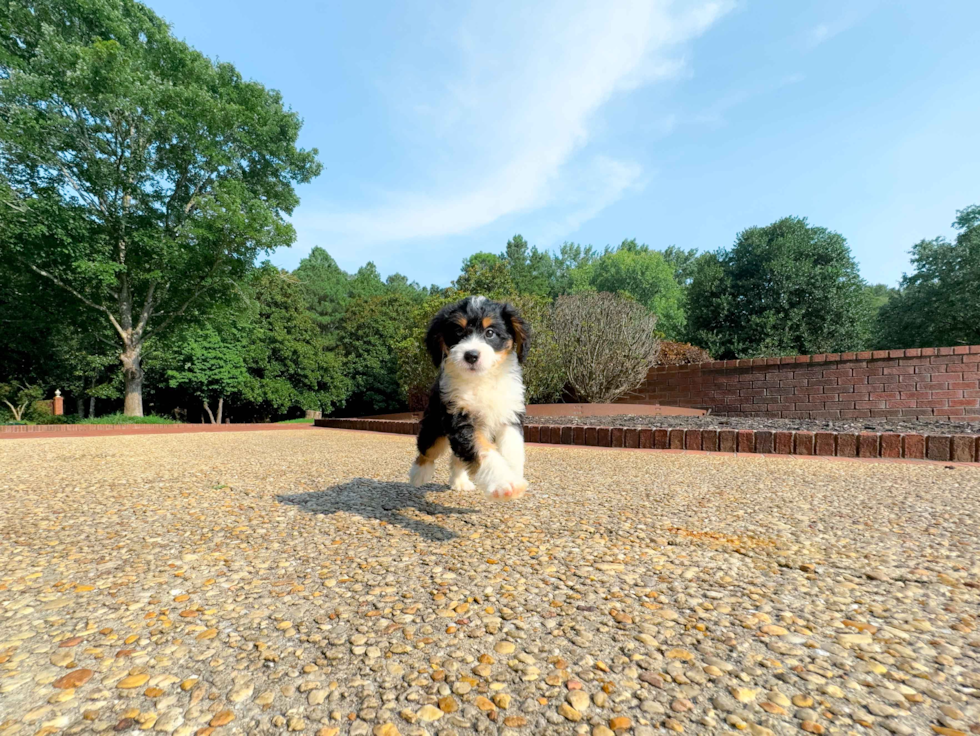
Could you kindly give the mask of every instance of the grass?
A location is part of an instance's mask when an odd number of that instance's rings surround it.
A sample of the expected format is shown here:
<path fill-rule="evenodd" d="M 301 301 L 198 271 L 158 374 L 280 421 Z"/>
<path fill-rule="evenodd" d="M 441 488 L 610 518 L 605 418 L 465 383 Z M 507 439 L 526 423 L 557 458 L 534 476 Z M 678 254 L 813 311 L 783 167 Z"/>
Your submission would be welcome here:
<path fill-rule="evenodd" d="M 133 417 L 127 416 L 121 413 L 117 413 L 98 417 L 79 420 L 77 424 L 175 424 L 179 423 L 170 418 L 152 415 L 140 417 Z"/>
<path fill-rule="evenodd" d="M 314 420 L 306 418 L 295 418 L 297 419 L 283 420 L 275 423 L 283 424 L 281 423 L 292 424 L 313 424 Z"/>

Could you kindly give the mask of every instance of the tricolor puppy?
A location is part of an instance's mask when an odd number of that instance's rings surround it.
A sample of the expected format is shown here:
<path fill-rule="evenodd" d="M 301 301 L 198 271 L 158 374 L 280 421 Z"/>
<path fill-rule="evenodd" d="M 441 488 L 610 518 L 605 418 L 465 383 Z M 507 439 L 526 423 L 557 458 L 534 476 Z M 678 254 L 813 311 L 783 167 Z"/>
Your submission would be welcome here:
<path fill-rule="evenodd" d="M 525 493 L 523 429 L 525 406 L 521 366 L 528 349 L 528 329 L 514 307 L 478 295 L 444 307 L 432 320 L 426 338 L 426 346 L 439 372 L 423 417 L 417 443 L 419 454 L 410 471 L 410 482 L 417 487 L 430 482 L 434 474 L 434 462 L 449 447 L 452 451 L 450 486 L 455 490 L 472 490 L 476 486 L 492 499 L 514 499 Z"/>

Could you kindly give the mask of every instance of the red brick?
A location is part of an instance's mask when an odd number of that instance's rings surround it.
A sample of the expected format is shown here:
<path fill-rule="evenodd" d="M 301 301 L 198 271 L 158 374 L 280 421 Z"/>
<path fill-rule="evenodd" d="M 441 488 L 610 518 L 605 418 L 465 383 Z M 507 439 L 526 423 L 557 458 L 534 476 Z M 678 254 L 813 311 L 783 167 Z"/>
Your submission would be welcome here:
<path fill-rule="evenodd" d="M 702 449 L 706 451 L 718 451 L 718 430 L 702 430 Z"/>
<path fill-rule="evenodd" d="M 857 435 L 852 433 L 839 433 L 837 436 L 837 455 L 843 457 L 857 457 Z"/>
<path fill-rule="evenodd" d="M 863 432 L 858 435 L 858 457 L 879 457 L 879 436 L 877 433 Z"/>
<path fill-rule="evenodd" d="M 593 426 L 585 427 L 585 444 L 588 446 L 598 446 L 598 428 Z"/>
<path fill-rule="evenodd" d="M 650 428 L 640 428 L 638 435 L 638 447 L 645 449 L 649 449 L 653 447 L 653 430 Z"/>
<path fill-rule="evenodd" d="M 755 432 L 755 452 L 760 453 L 770 453 L 774 452 L 774 434 L 772 431 L 764 430 L 759 430 Z"/>
<path fill-rule="evenodd" d="M 624 447 L 624 434 L 625 436 L 624 428 L 620 427 L 613 427 L 611 430 L 611 447 Z"/>
<path fill-rule="evenodd" d="M 975 407 L 980 406 L 980 399 L 974 398 L 955 398 L 949 400 L 949 407 Z"/>
<path fill-rule="evenodd" d="M 719 451 L 726 452 L 735 452 L 737 447 L 737 434 L 735 430 L 727 429 L 719 430 L 718 436 L 719 438 Z"/>
<path fill-rule="evenodd" d="M 794 432 L 794 453 L 797 455 L 814 455 L 814 440 L 815 436 L 813 432 L 803 431 Z"/>
<path fill-rule="evenodd" d="M 976 437 L 971 435 L 956 435 L 951 438 L 951 459 L 956 462 L 973 462 L 976 458 L 975 453 Z"/>
<path fill-rule="evenodd" d="M 951 452 L 950 436 L 931 435 L 926 436 L 926 455 L 927 459 L 941 461 L 946 461 L 950 460 Z"/>
<path fill-rule="evenodd" d="M 777 454 L 792 454 L 793 450 L 793 433 L 789 431 L 776 431 L 774 438 L 774 449 Z"/>
<path fill-rule="evenodd" d="M 901 435 L 897 433 L 882 433 L 880 440 L 880 456 L 884 458 L 899 458 L 902 456 L 901 439 Z"/>
<path fill-rule="evenodd" d="M 684 449 L 684 429 L 671 429 L 669 432 L 669 445 L 670 449 Z"/>
<path fill-rule="evenodd" d="M 597 427 L 597 433 L 598 445 L 604 447 L 611 447 L 611 428 L 607 427 Z"/>
<path fill-rule="evenodd" d="M 667 429 L 654 429 L 654 447 L 657 449 L 665 449 L 669 447 L 669 433 Z"/>
<path fill-rule="evenodd" d="M 529 424 L 524 426 L 524 438 L 526 443 L 535 443 L 539 442 L 540 434 L 540 427 L 537 425 L 531 425 Z"/>
<path fill-rule="evenodd" d="M 738 430 L 737 433 L 738 438 L 737 443 L 737 451 L 750 453 L 755 452 L 755 432 L 752 430 Z"/>
<path fill-rule="evenodd" d="M 684 448 L 688 450 L 702 450 L 702 432 L 698 429 L 688 429 L 685 432 Z"/>

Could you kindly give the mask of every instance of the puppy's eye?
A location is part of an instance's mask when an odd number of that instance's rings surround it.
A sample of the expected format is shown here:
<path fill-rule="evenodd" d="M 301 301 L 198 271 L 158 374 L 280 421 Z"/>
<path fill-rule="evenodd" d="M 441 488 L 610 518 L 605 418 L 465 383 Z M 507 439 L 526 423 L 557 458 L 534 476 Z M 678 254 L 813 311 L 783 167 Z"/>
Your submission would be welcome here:
<path fill-rule="evenodd" d="M 485 337 L 488 339 L 492 338 L 496 334 L 494 330 L 492 329 L 487 329 L 485 333 Z"/>

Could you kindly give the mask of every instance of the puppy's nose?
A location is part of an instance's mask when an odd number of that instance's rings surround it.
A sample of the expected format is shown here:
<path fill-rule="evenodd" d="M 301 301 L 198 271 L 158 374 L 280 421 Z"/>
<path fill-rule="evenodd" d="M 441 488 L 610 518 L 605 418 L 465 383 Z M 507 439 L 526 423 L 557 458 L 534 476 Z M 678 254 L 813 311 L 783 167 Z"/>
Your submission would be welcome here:
<path fill-rule="evenodd" d="M 478 361 L 479 357 L 479 352 L 476 350 L 470 350 L 465 352 L 463 356 L 465 361 L 469 364 L 474 364 Z"/>

